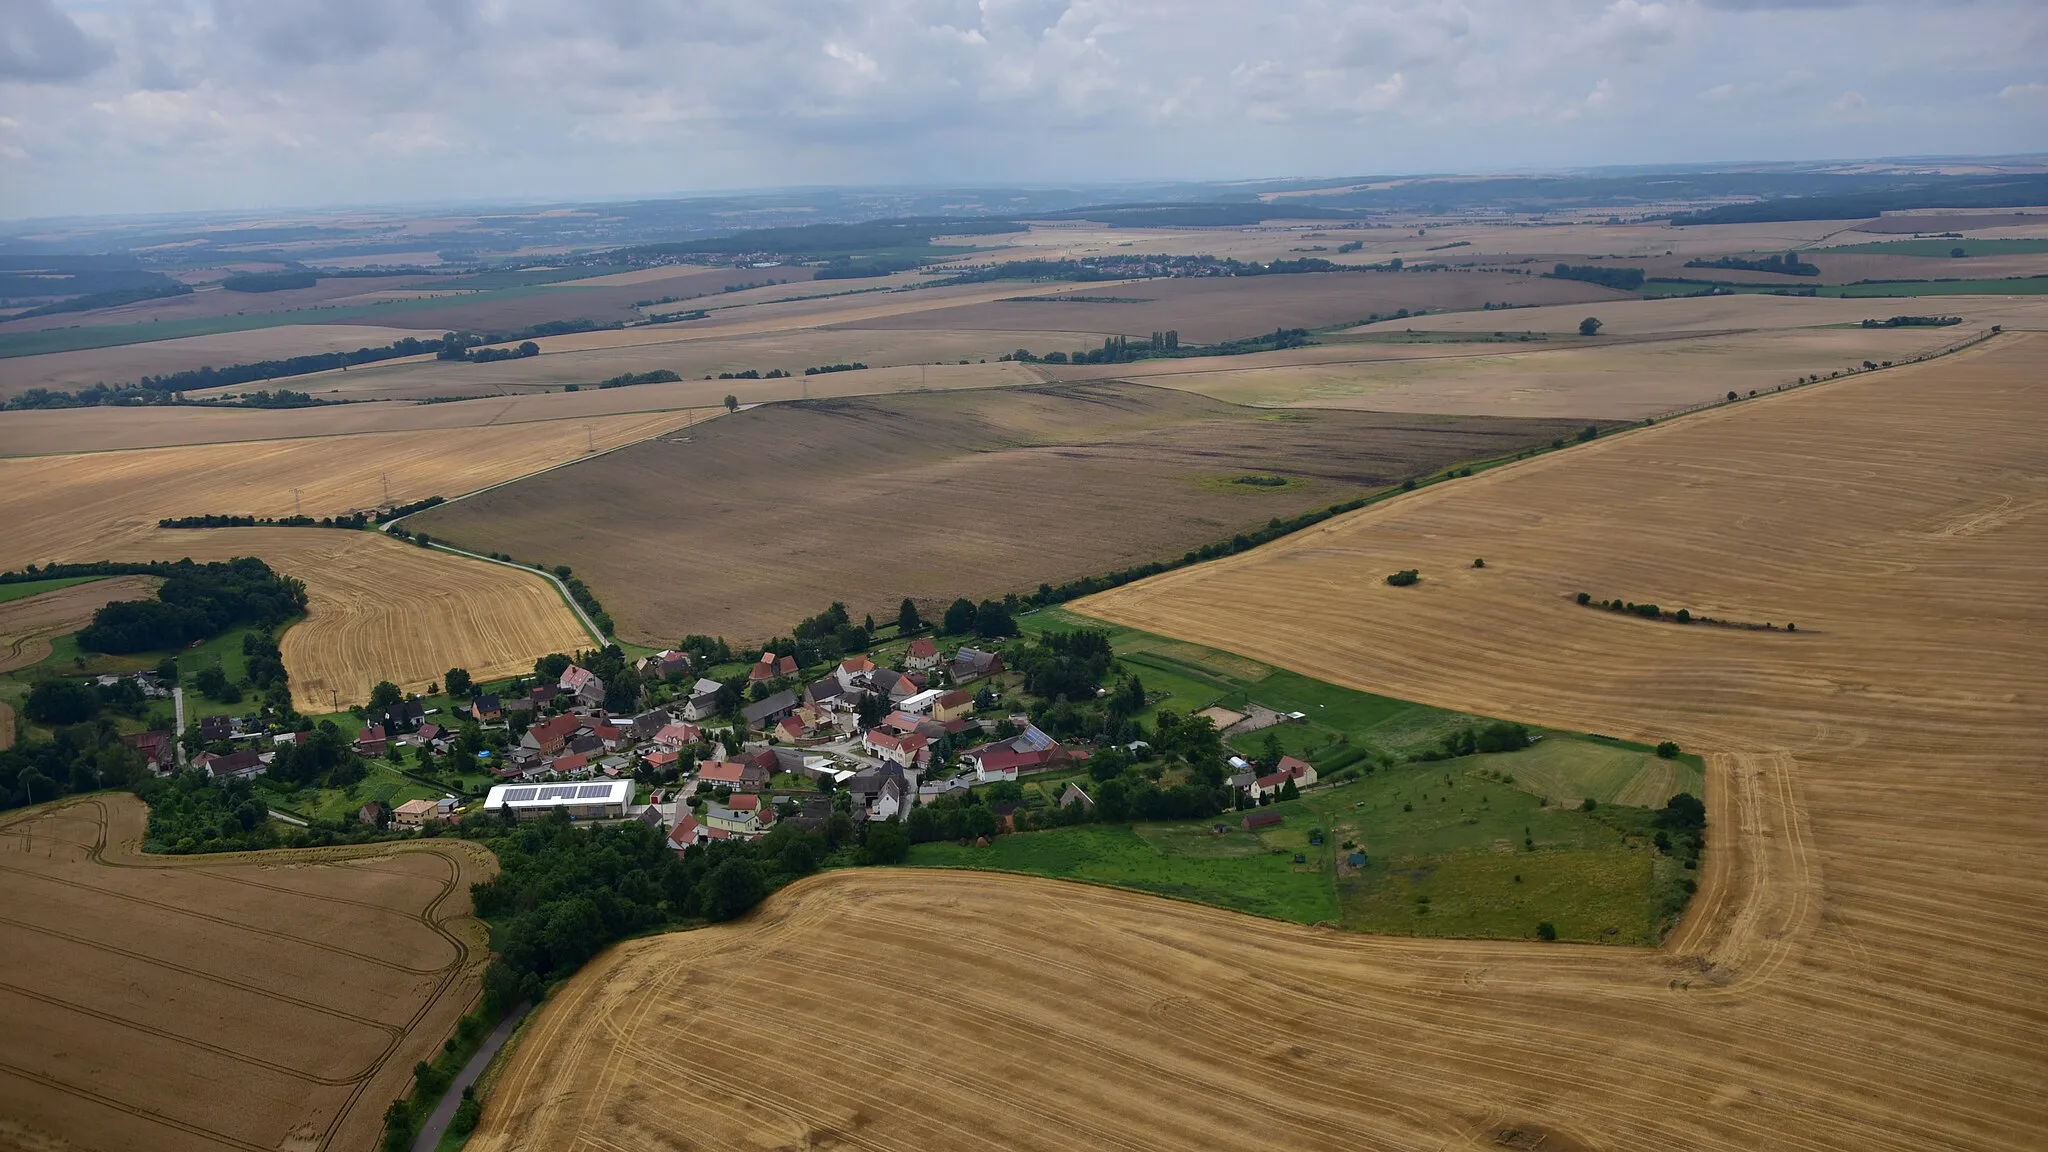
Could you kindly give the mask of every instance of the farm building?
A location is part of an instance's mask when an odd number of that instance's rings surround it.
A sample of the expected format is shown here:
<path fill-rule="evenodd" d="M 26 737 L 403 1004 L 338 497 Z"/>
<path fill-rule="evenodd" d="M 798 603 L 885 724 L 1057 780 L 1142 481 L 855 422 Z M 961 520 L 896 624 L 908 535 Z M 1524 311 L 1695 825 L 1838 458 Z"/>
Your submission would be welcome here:
<path fill-rule="evenodd" d="M 510 810 L 521 820 L 542 817 L 556 810 L 565 810 L 571 819 L 614 819 L 623 817 L 633 794 L 634 784 L 630 779 L 607 782 L 501 785 L 492 788 L 485 803 L 486 812 Z"/>

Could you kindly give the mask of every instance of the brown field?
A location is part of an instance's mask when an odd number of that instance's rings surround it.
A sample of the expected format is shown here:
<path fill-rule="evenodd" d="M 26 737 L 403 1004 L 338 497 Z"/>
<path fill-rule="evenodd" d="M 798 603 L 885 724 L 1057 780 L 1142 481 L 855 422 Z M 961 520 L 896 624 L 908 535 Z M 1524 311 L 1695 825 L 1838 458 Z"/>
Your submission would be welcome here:
<path fill-rule="evenodd" d="M 2048 610 L 2038 579 L 2048 559 L 2048 482 L 2039 466 L 2048 397 L 2035 383 L 2046 340 L 2022 334 L 1943 360 L 1718 409 L 1406 496 L 1262 549 L 1102 595 L 1080 609 L 1369 690 L 1456 709 L 1681 744 L 1709 754 L 1710 843 L 1699 896 L 1662 949 L 1357 938 L 1118 891 L 1017 877 L 866 870 L 830 873 L 793 886 L 743 923 L 622 944 L 550 999 L 506 1067 L 471 1150 L 701 1146 L 864 1147 L 1491 1148 L 1511 1129 L 1549 1149 L 2008 1149 L 2037 1146 L 2048 1115 L 2041 930 L 2048 908 L 2037 763 L 2048 729 Z M 1623 619 L 1569 603 L 1578 589 L 1802 627 L 1794 636 Z M 874 972 L 928 974 L 873 997 Z M 1385 572 L 1420 566 L 1418 587 L 1387 588 Z"/>
<path fill-rule="evenodd" d="M 34 387 L 71 390 L 101 382 L 111 385 L 136 381 L 141 377 L 230 364 L 388 344 L 407 336 L 438 339 L 442 331 L 359 325 L 300 324 L 35 356 L 0 358 L 0 400 Z"/>
<path fill-rule="evenodd" d="M 1586 283 L 1484 272 L 1450 271 L 1434 273 L 1330 273 L 1231 278 L 1183 278 L 1115 284 L 1067 284 L 1056 294 L 1123 297 L 1144 301 L 1130 304 L 993 301 L 911 313 L 838 321 L 840 327 L 888 330 L 932 329 L 1019 332 L 1077 329 L 1144 336 L 1155 330 L 1177 330 L 1185 342 L 1212 342 L 1252 336 L 1281 327 L 1323 327 L 1398 310 L 1479 308 L 1483 303 L 1545 304 L 1612 301 L 1627 297 Z M 1029 294 L 1016 284 L 1001 295 L 1048 295 L 1039 284 Z"/>
<path fill-rule="evenodd" d="M 142 856 L 145 809 L 133 795 L 109 793 L 14 814 L 0 828 L 0 866 L 10 893 L 0 930 L 8 964 L 0 985 L 0 1147 L 28 1150 L 117 1149 L 325 1152 L 371 1148 L 381 1131 L 383 1108 L 409 1087 L 413 1063 L 432 1054 L 475 998 L 488 947 L 482 925 L 469 915 L 469 885 L 496 871 L 488 851 L 461 841 L 183 858 Z"/>
<path fill-rule="evenodd" d="M 907 595 L 939 611 L 956 596 L 998 595 L 1154 560 L 1457 462 L 1506 454 L 1577 430 L 1581 423 L 1317 413 L 1259 414 L 1168 389 L 1099 383 L 812 402 L 756 409 L 428 512 L 409 523 L 461 547 L 571 565 L 591 586 L 628 639 L 656 644 L 695 632 L 753 639 L 775 635 L 836 599 L 883 618 Z M 1257 488 L 1229 482 L 1249 472 L 1290 477 L 1286 488 Z"/>
<path fill-rule="evenodd" d="M 459 494 L 583 457 L 593 445 L 599 451 L 651 437 L 691 422 L 693 412 L 658 412 L 431 432 L 403 432 L 0 459 L 0 521 L 11 527 L 0 539 L 0 568 L 35 563 L 133 557 L 138 541 L 155 533 L 160 518 L 216 512 L 264 516 L 327 515 L 384 505 L 387 479 L 392 503 Z M 151 548 L 178 547 L 176 536 L 146 541 Z"/>
<path fill-rule="evenodd" d="M 1810 329 L 1754 332 L 1572 347 L 1576 335 L 1544 345 L 1449 345 L 1466 355 L 1252 368 L 1194 368 L 1182 373 L 1145 374 L 1146 382 L 1198 392 L 1227 402 L 1267 407 L 1355 408 L 1378 411 L 1638 420 L 1718 400 L 1728 391 L 1767 391 L 1795 383 L 1800 375 L 1851 369 L 1865 361 L 1901 360 L 1952 346 L 1970 337 L 1974 330 L 1966 328 Z"/>
<path fill-rule="evenodd" d="M 1593 314 L 1603 321 L 1602 335 L 1702 334 L 1757 329 L 1781 329 L 1849 325 L 1910 311 L 1963 316 L 1966 328 L 2001 324 L 2008 328 L 2048 329 L 2048 296 L 1962 296 L 1913 299 L 1848 299 L 1785 297 L 1756 294 L 1616 301 L 1591 309 L 1576 305 L 1497 311 L 1435 314 L 1361 326 L 1338 335 L 1416 331 L 1575 333 L 1579 319 Z"/>
<path fill-rule="evenodd" d="M 1925 213 L 1912 212 L 1892 214 L 1858 224 L 1854 231 L 1883 234 L 1936 233 L 1950 231 L 1973 232 L 1977 231 L 2048 227 L 2048 212 L 2037 209 L 2029 212 L 1951 214 L 1937 211 Z"/>
<path fill-rule="evenodd" d="M 371 400 L 516 393 L 576 383 L 587 386 L 624 373 L 669 368 L 689 382 L 700 382 L 714 404 L 727 392 L 779 381 L 701 381 L 702 376 L 753 369 L 764 373 L 777 367 L 801 377 L 805 367 L 854 362 L 880 367 L 943 364 L 956 367 L 959 360 L 994 362 L 1022 344 L 1065 348 L 1099 346 L 1105 333 L 1065 330 L 1025 334 L 964 331 L 885 332 L 838 329 L 794 329 L 698 341 L 669 341 L 549 353 L 531 358 L 476 364 L 422 358 L 293 378 L 292 387 L 322 398 Z M 838 381 L 824 376 L 806 379 L 814 386 L 841 389 L 859 380 Z M 646 394 L 644 384 L 630 390 L 635 397 Z M 1087 320 L 1083 309 L 1068 319 Z"/>
<path fill-rule="evenodd" d="M 408 691 L 422 691 L 452 667 L 465 667 L 481 680 L 529 672 L 536 657 L 551 653 L 589 649 L 593 642 L 553 585 L 535 573 L 405 544 L 382 534 L 311 529 L 251 528 L 163 531 L 127 543 L 124 550 L 137 557 L 186 556 L 209 561 L 253 554 L 307 584 L 309 615 L 279 638 L 297 710 L 320 715 L 366 701 L 375 682 L 386 679 Z"/>
<path fill-rule="evenodd" d="M 77 631 L 89 623 L 96 610 L 112 601 L 151 598 L 159 582 L 155 577 L 127 576 L 92 581 L 57 589 L 21 599 L 0 603 L 0 674 L 33 665 L 50 656 L 52 639 Z M 0 738 L 8 734 L 0 725 Z"/>
<path fill-rule="evenodd" d="M 419 278 L 400 276 L 327 280 L 308 288 L 265 293 L 232 292 L 216 287 L 197 288 L 193 293 L 84 312 L 61 313 L 9 322 L 9 333 L 81 326 L 126 324 L 300 311 L 306 311 L 305 323 L 319 323 L 318 309 L 332 306 L 337 299 L 398 287 Z M 407 315 L 403 320 L 409 325 L 413 318 Z"/>

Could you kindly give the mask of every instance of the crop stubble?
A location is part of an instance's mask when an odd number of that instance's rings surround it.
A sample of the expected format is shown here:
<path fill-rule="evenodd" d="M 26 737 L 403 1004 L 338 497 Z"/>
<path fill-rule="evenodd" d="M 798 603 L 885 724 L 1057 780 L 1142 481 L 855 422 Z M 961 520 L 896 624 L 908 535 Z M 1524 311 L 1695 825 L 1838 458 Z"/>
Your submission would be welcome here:
<path fill-rule="evenodd" d="M 135 850 L 144 829 L 144 808 L 132 795 L 107 794 L 13 815 L 0 829 L 0 869 L 12 894 L 0 921 L 0 943 L 10 960 L 0 979 L 0 1117 L 0 1148 L 290 1149 L 299 1152 L 368 1147 L 381 1127 L 383 1104 L 406 1089 L 414 1061 L 430 1056 L 475 995 L 486 948 L 480 925 L 469 916 L 468 886 L 496 869 L 487 852 L 465 842 L 190 857 L 145 857 Z"/>
<path fill-rule="evenodd" d="M 1706 749 L 1711 838 L 1696 899 L 1661 950 L 1357 938 L 1104 889 L 993 875 L 838 872 L 799 883 L 744 923 L 623 944 L 551 1000 L 506 1069 L 473 1149 L 639 1147 L 680 1131 L 696 1142 L 930 1148 L 996 1141 L 1010 1148 L 1484 1146 L 1506 1128 L 1549 1133 L 1548 1147 L 2005 1149 L 2032 1145 L 2048 1116 L 2048 1049 L 2040 1025 L 2041 819 L 2027 762 L 2048 732 L 2044 703 L 2025 686 L 2048 681 L 2038 574 L 2048 553 L 2048 489 L 2037 464 L 2048 400 L 2031 382 L 2046 340 L 2011 335 L 1952 358 L 1729 407 L 1413 494 L 1256 551 L 1094 597 L 1079 609 L 1370 690 L 1453 708 Z M 1579 589 L 1747 619 L 1799 622 L 1799 634 L 1683 627 L 1574 606 Z M 867 997 L 872 971 L 975 974 Z M 1389 589 L 1384 573 L 1413 565 L 1422 584 Z M 774 1015 L 720 1010 L 744 1002 L 775 1002 Z"/>

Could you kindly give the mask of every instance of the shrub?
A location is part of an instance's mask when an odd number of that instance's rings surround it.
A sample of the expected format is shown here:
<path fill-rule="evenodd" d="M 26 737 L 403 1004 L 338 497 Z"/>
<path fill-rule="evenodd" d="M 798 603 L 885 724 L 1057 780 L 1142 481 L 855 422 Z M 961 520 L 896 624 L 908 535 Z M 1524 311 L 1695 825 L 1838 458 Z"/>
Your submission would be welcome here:
<path fill-rule="evenodd" d="M 1415 569 L 1407 569 L 1386 576 L 1386 583 L 1392 586 L 1401 587 L 1410 586 L 1419 582 L 1419 571 Z"/>
<path fill-rule="evenodd" d="M 1592 317 L 1586 317 L 1578 324 L 1578 331 L 1581 336 L 1591 337 L 1596 335 L 1602 326 L 1602 322 L 1598 318 Z"/>
<path fill-rule="evenodd" d="M 1557 933 L 1553 924 L 1548 921 L 1541 921 L 1537 927 L 1537 934 L 1540 939 L 1546 941 L 1556 941 Z"/>
<path fill-rule="evenodd" d="M 1593 798 L 1587 797 L 1582 799 L 1580 810 L 1586 812 L 1591 812 L 1596 810 L 1598 806 L 1597 801 Z"/>
<path fill-rule="evenodd" d="M 1484 569 L 1486 565 L 1483 558 L 1478 558 L 1473 561 L 1472 566 L 1475 569 Z"/>
<path fill-rule="evenodd" d="M 1658 744 L 1656 748 L 1656 755 L 1663 759 L 1673 759 L 1679 754 L 1680 748 L 1675 742 L 1666 740 Z"/>
<path fill-rule="evenodd" d="M 1581 591 L 1576 596 L 1576 603 L 1582 606 L 1588 605 L 1591 601 L 1591 597 L 1589 593 Z"/>
<path fill-rule="evenodd" d="M 481 1108 L 473 1096 L 465 1096 L 458 1105 L 451 1120 L 451 1128 L 457 1135 L 466 1135 L 474 1130 L 481 1118 Z"/>

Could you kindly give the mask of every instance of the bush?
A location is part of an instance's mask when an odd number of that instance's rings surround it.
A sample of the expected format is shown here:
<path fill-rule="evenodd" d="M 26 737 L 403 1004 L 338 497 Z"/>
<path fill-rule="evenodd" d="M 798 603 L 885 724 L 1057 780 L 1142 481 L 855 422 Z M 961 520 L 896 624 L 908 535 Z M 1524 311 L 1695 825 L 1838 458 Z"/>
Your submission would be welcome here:
<path fill-rule="evenodd" d="M 1585 592 L 1579 592 L 1576 596 L 1576 603 L 1582 606 L 1590 604 L 1591 600 L 1590 594 Z"/>
<path fill-rule="evenodd" d="M 1407 569 L 1386 576 L 1386 583 L 1392 586 L 1401 587 L 1410 586 L 1419 582 L 1419 571 L 1415 569 Z"/>
<path fill-rule="evenodd" d="M 1586 812 L 1591 812 L 1596 810 L 1598 806 L 1597 801 L 1593 798 L 1587 797 L 1582 799 L 1580 810 Z"/>
<path fill-rule="evenodd" d="M 1680 749 L 1675 742 L 1666 740 L 1658 744 L 1655 751 L 1657 756 L 1662 759 L 1672 759 L 1678 756 Z"/>
<path fill-rule="evenodd" d="M 1578 331 L 1581 336 L 1590 337 L 1597 335 L 1603 323 L 1597 318 L 1593 317 L 1587 317 L 1578 324 Z"/>
<path fill-rule="evenodd" d="M 458 1135 L 466 1135 L 473 1131 L 481 1120 L 481 1108 L 473 1096 L 465 1096 L 458 1105 L 451 1120 L 451 1130 Z"/>
<path fill-rule="evenodd" d="M 1553 924 L 1548 921 L 1541 921 L 1537 927 L 1537 934 L 1540 939 L 1546 941 L 1554 941 L 1557 937 L 1557 933 Z"/>
<path fill-rule="evenodd" d="M 1484 569 L 1486 566 L 1485 562 L 1483 558 L 1478 558 L 1473 561 L 1472 568 L 1477 569 Z"/>

